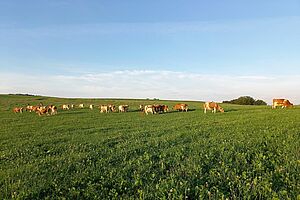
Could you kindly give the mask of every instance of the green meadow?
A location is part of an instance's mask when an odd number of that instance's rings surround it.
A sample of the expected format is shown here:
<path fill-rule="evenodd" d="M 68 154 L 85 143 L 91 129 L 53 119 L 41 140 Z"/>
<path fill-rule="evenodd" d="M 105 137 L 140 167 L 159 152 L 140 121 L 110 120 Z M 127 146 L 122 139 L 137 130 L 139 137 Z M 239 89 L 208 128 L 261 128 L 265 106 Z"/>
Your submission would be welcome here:
<path fill-rule="evenodd" d="M 167 113 L 147 116 L 138 111 L 139 104 L 165 104 L 171 107 L 179 101 L 95 99 L 74 99 L 34 96 L 0 95 L 0 199 L 167 199 L 300 199 L 300 107 L 273 110 L 268 106 L 244 106 L 221 104 L 226 113 L 203 113 L 202 102 L 180 101 L 189 104 L 190 111 L 186 113 L 171 110 Z M 129 113 L 100 113 L 98 109 L 78 108 L 66 111 L 59 108 L 63 104 L 79 104 L 79 103 L 100 105 L 110 103 L 116 105 L 129 104 Z M 39 116 L 35 113 L 13 113 L 12 109 L 16 106 L 36 105 L 41 102 L 45 105 L 53 104 L 59 107 L 58 114 L 53 116 Z"/>

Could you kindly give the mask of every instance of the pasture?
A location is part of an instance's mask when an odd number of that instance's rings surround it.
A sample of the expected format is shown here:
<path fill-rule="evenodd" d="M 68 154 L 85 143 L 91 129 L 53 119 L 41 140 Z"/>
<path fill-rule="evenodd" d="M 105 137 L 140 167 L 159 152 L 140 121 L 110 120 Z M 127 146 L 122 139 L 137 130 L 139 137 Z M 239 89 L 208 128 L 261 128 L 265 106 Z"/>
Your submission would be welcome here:
<path fill-rule="evenodd" d="M 273 110 L 268 106 L 244 106 L 221 104 L 226 113 L 203 113 L 202 102 L 179 101 L 188 104 L 191 112 L 176 112 L 171 110 L 167 113 L 147 116 L 138 111 L 139 104 L 166 104 L 171 108 L 177 101 L 124 100 L 106 99 L 71 99 L 6 95 L 0 95 L 0 199 L 108 199 L 265 199 L 300 199 L 300 107 Z M 99 109 L 89 110 L 86 106 L 84 109 L 62 110 L 60 106 L 65 103 L 78 105 L 79 103 L 100 105 L 111 103 L 116 105 L 129 104 L 129 113 L 100 113 Z M 21 114 L 12 112 L 13 107 L 37 104 L 42 101 L 44 105 L 53 104 L 59 107 L 58 114 L 53 116 L 39 116 L 34 113 L 25 112 Z"/>

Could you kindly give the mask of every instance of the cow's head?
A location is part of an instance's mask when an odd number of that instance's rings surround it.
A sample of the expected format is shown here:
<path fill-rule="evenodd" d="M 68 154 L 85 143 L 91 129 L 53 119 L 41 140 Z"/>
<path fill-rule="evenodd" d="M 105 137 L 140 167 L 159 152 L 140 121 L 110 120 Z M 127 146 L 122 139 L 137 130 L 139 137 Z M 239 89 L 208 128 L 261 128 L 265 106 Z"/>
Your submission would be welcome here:
<path fill-rule="evenodd" d="M 219 107 L 219 111 L 223 113 L 224 113 L 224 109 L 221 107 Z"/>

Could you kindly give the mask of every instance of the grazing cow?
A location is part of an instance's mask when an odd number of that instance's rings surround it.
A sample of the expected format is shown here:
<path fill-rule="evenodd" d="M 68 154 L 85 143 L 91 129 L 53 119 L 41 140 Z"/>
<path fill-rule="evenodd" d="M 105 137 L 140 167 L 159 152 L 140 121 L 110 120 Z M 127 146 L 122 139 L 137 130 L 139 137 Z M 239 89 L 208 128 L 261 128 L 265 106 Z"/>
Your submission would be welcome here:
<path fill-rule="evenodd" d="M 34 107 L 28 104 L 26 107 L 26 111 L 27 111 L 31 112 L 33 108 Z"/>
<path fill-rule="evenodd" d="M 106 112 L 105 113 L 111 112 L 109 111 L 114 112 L 115 112 L 115 106 L 111 104 L 107 105 L 101 105 L 100 108 L 100 112 L 102 113 Z"/>
<path fill-rule="evenodd" d="M 169 109 L 167 105 L 160 105 L 160 110 L 159 108 L 160 112 L 165 112 L 169 111 Z"/>
<path fill-rule="evenodd" d="M 92 104 L 90 104 L 89 107 L 92 111 L 94 107 L 94 105 Z"/>
<path fill-rule="evenodd" d="M 139 105 L 139 109 L 142 113 L 144 110 L 144 105 L 140 104 L 142 105 Z"/>
<path fill-rule="evenodd" d="M 116 110 L 115 105 L 111 104 L 108 105 L 110 111 L 113 112 L 117 111 Z"/>
<path fill-rule="evenodd" d="M 187 113 L 188 109 L 188 105 L 186 104 L 177 104 L 173 107 L 174 109 L 175 110 L 184 112 L 182 111 L 186 111 Z"/>
<path fill-rule="evenodd" d="M 79 104 L 78 108 L 79 107 L 80 108 L 84 108 L 84 104 Z"/>
<path fill-rule="evenodd" d="M 167 105 L 153 105 L 154 109 L 155 109 L 156 113 L 167 112 L 169 110 Z"/>
<path fill-rule="evenodd" d="M 50 112 L 50 115 L 54 115 L 57 114 L 57 107 L 53 105 L 49 105 L 48 107 L 47 105 L 48 113 Z"/>
<path fill-rule="evenodd" d="M 13 107 L 13 112 L 16 113 L 22 113 L 23 112 L 23 108 L 21 107 L 15 107 L 14 109 Z"/>
<path fill-rule="evenodd" d="M 278 106 L 281 106 L 283 108 L 293 107 L 293 104 L 287 99 L 273 99 L 272 109 L 273 107 L 274 109 Z"/>
<path fill-rule="evenodd" d="M 65 110 L 69 110 L 70 108 L 70 106 L 65 104 L 63 106 L 62 104 L 62 109 Z"/>
<path fill-rule="evenodd" d="M 216 113 L 217 110 L 223 113 L 224 111 L 224 110 L 221 106 L 214 102 L 206 102 L 203 104 L 204 112 L 205 113 L 208 111 L 206 110 L 210 110 L 214 113 Z"/>
<path fill-rule="evenodd" d="M 147 113 L 156 114 L 155 107 L 152 105 L 147 105 L 144 107 L 144 111 L 147 116 L 149 114 Z"/>
<path fill-rule="evenodd" d="M 47 108 L 43 106 L 39 106 L 41 107 L 38 107 L 36 112 L 39 116 L 44 115 L 44 114 L 49 115 L 49 110 L 50 110 L 47 106 Z"/>
<path fill-rule="evenodd" d="M 71 109 L 74 109 L 75 107 L 74 103 L 73 105 L 72 103 L 70 106 Z"/>
<path fill-rule="evenodd" d="M 119 112 L 127 112 L 129 107 L 128 105 L 120 105 L 118 108 Z"/>
<path fill-rule="evenodd" d="M 32 106 L 28 104 L 26 107 L 26 111 L 33 112 L 31 111 L 36 112 L 36 109 L 40 106 Z"/>
<path fill-rule="evenodd" d="M 100 108 L 100 112 L 103 113 L 108 113 L 110 110 L 108 105 L 101 105 Z"/>

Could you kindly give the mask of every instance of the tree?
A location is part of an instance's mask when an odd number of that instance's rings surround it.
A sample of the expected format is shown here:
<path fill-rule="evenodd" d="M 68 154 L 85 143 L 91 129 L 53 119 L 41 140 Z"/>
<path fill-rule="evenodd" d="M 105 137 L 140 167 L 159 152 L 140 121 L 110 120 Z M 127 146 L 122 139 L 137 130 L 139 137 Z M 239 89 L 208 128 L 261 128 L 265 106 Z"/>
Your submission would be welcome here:
<path fill-rule="evenodd" d="M 267 103 L 265 101 L 261 100 L 256 100 L 254 105 L 267 105 Z"/>
<path fill-rule="evenodd" d="M 228 103 L 242 105 L 267 105 L 267 103 L 262 100 L 256 100 L 253 98 L 249 96 L 242 96 L 237 99 L 235 99 L 228 101 L 223 101 L 223 103 Z"/>

